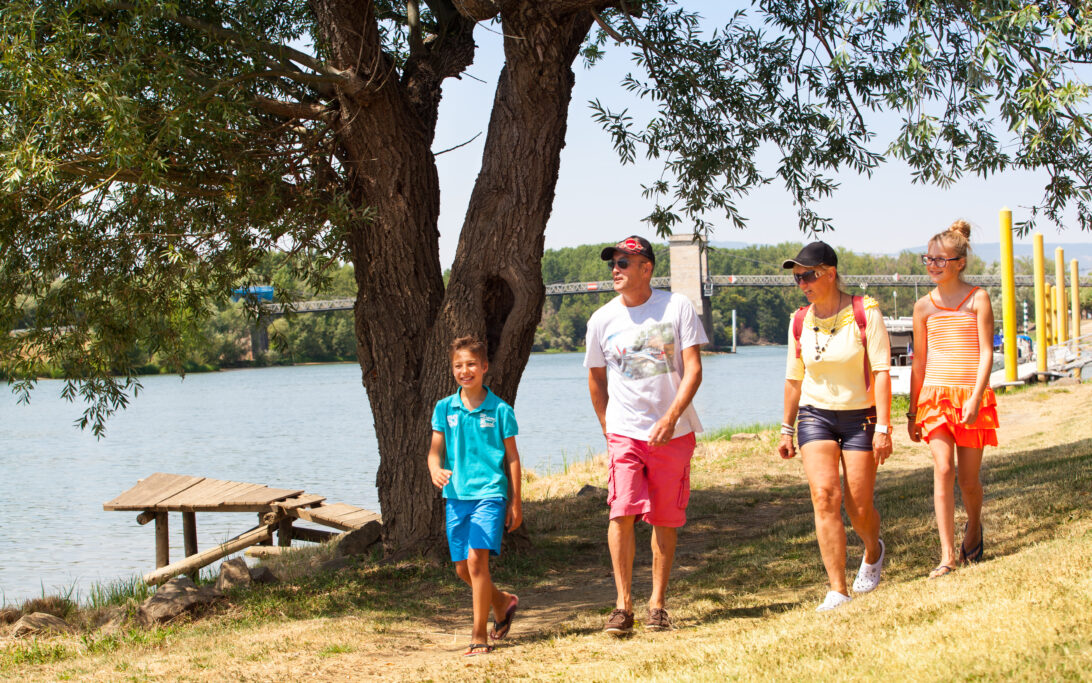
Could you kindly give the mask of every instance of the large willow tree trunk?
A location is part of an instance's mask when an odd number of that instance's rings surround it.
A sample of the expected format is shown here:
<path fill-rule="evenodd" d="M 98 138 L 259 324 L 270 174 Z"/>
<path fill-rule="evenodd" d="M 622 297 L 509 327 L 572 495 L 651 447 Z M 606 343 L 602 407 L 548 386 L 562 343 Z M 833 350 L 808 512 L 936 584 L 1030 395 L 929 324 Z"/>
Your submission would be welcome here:
<path fill-rule="evenodd" d="M 552 207 L 574 76 L 570 67 L 593 20 L 588 8 L 606 3 L 556 0 L 486 3 L 484 9 L 499 6 L 504 27 L 506 64 L 499 80 L 480 174 L 470 201 L 448 288 L 444 290 L 438 252 L 439 184 L 431 147 L 442 78 L 465 69 L 473 57 L 472 17 L 462 17 L 449 34 L 447 52 L 408 64 L 400 81 L 391 76 L 393 67 L 380 51 L 371 2 L 312 1 L 336 68 L 356 73 L 369 86 L 356 93 L 341 93 L 340 160 L 351 172 L 353 200 L 365 211 L 347 237 L 359 287 L 355 311 L 359 359 L 374 419 L 381 457 L 377 480 L 388 552 L 443 546 L 443 509 L 438 490 L 431 484 L 426 459 L 431 430 L 429 420 L 434 403 L 455 389 L 445 348 L 454 336 L 473 333 L 488 340 L 490 351 L 489 385 L 503 398 L 514 403 L 519 379 L 528 359 L 544 298 L 540 264 L 545 226 Z"/>

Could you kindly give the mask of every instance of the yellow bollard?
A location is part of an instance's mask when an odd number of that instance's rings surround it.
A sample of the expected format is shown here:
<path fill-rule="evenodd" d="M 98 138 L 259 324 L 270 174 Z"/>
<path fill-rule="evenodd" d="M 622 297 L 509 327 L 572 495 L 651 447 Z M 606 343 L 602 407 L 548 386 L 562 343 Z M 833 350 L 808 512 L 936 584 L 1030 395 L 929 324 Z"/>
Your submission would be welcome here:
<path fill-rule="evenodd" d="M 1012 224 L 1012 212 L 1007 207 L 1003 207 L 1000 212 L 1002 296 L 1003 304 L 1002 312 L 1003 332 L 1003 344 L 1005 364 L 1005 381 L 1014 383 L 1017 379 L 1016 316 Z"/>
<path fill-rule="evenodd" d="M 1071 290 L 1072 338 L 1076 339 L 1082 336 L 1082 331 L 1080 315 L 1079 282 L 1079 265 L 1077 259 L 1072 259 L 1070 263 Z M 1076 342 L 1073 349 L 1077 348 Z"/>
<path fill-rule="evenodd" d="M 1034 238 L 1033 260 L 1034 268 L 1035 324 L 1036 328 L 1035 345 L 1036 367 L 1038 372 L 1047 372 L 1048 320 L 1046 305 L 1044 255 L 1044 239 L 1042 233 L 1035 233 Z"/>
<path fill-rule="evenodd" d="M 1065 273 L 1064 250 L 1062 247 L 1057 247 L 1055 251 L 1056 259 L 1056 281 L 1055 286 L 1057 318 L 1058 323 L 1057 328 L 1057 344 L 1063 344 L 1068 341 L 1067 308 L 1067 303 L 1065 293 Z"/>
<path fill-rule="evenodd" d="M 1048 332 L 1047 337 L 1049 346 L 1053 346 L 1057 342 L 1057 338 L 1056 334 L 1057 330 L 1056 299 L 1055 289 L 1053 285 L 1047 283 L 1046 288 L 1046 301 L 1048 316 Z"/>

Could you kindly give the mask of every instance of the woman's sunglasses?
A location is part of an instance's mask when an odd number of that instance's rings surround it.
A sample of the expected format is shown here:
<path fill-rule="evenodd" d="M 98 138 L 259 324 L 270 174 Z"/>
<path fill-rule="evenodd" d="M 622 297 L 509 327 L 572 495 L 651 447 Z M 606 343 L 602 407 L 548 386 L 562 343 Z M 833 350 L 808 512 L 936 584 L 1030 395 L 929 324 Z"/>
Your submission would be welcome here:
<path fill-rule="evenodd" d="M 814 270 L 808 270 L 801 273 L 793 273 L 793 276 L 797 284 L 806 283 L 811 283 L 815 281 L 820 277 L 821 273 L 813 269 Z"/>

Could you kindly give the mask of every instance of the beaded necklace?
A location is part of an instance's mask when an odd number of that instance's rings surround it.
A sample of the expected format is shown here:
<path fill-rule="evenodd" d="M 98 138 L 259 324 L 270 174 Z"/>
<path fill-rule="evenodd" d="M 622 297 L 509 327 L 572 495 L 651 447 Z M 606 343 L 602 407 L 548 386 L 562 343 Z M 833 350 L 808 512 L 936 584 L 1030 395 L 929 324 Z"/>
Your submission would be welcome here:
<path fill-rule="evenodd" d="M 812 313 L 813 319 L 813 329 L 816 339 L 816 348 L 815 361 L 821 361 L 822 355 L 825 351 L 838 330 L 839 314 L 841 311 L 841 304 L 842 298 L 840 294 L 838 304 L 838 308 L 834 315 L 834 321 L 826 340 L 820 347 L 819 344 L 819 338 L 820 326 L 815 322 L 818 318 L 813 307 Z"/>

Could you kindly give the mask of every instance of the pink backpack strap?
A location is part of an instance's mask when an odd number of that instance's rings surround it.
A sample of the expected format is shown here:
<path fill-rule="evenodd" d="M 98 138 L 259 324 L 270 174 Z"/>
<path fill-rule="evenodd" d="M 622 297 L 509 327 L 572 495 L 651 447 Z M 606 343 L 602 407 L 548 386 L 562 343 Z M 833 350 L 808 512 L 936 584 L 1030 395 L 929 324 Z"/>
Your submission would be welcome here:
<path fill-rule="evenodd" d="M 866 330 L 867 321 L 864 304 L 864 297 L 859 295 L 852 296 L 852 305 L 854 317 L 859 330 L 861 343 L 864 350 L 864 371 L 866 382 L 866 391 L 871 385 L 871 369 L 868 354 Z"/>
<path fill-rule="evenodd" d="M 796 355 L 798 359 L 802 357 L 801 350 L 801 338 L 804 320 L 810 305 L 801 307 L 793 314 L 792 326 L 792 330 L 795 341 Z"/>

